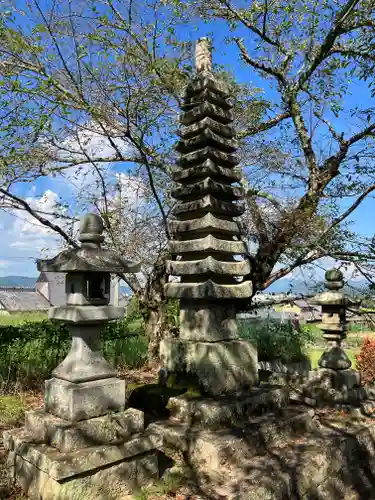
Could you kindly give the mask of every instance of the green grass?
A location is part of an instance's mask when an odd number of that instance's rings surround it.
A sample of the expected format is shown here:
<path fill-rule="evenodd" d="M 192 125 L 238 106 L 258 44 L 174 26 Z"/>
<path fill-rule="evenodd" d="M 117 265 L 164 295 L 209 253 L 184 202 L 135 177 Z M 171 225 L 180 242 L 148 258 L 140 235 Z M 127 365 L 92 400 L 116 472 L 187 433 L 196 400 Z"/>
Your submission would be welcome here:
<path fill-rule="evenodd" d="M 31 313 L 21 313 L 6 315 L 0 315 L 0 326 L 16 326 L 21 325 L 25 323 L 32 322 L 40 322 L 47 319 L 47 312 L 37 312 Z"/>
<path fill-rule="evenodd" d="M 138 492 L 133 495 L 133 500 L 146 500 L 160 498 L 165 498 L 165 496 L 174 495 L 182 485 L 184 485 L 188 479 L 188 473 L 182 468 L 177 467 L 173 467 L 170 471 L 165 474 L 163 478 L 155 482 L 151 485 L 140 489 Z"/>
<path fill-rule="evenodd" d="M 311 362 L 312 368 L 313 369 L 317 368 L 318 366 L 318 361 L 325 350 L 322 348 L 312 347 L 307 349 L 307 354 Z M 354 369 L 356 365 L 356 361 L 355 356 L 360 351 L 351 349 L 345 349 L 345 351 L 349 358 L 352 362 L 352 366 Z"/>
<path fill-rule="evenodd" d="M 24 414 L 26 408 L 24 403 L 19 396 L 13 395 L 5 395 L 0 397 L 0 428 L 6 428 L 13 425 L 17 424 L 23 418 Z"/>

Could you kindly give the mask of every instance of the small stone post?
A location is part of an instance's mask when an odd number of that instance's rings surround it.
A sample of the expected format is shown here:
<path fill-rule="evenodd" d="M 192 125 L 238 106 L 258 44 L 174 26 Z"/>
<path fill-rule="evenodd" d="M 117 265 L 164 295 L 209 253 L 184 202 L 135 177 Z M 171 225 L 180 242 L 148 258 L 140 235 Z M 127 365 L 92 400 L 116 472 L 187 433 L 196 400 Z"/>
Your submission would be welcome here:
<path fill-rule="evenodd" d="M 241 174 L 236 168 L 238 161 L 236 153 L 237 147 L 233 125 L 233 104 L 227 87 L 212 74 L 211 42 L 205 38 L 196 43 L 196 75 L 187 87 L 182 108 L 180 136 L 176 149 L 180 155 L 174 177 L 178 185 L 172 194 L 177 201 L 168 224 L 172 238 L 169 244 L 169 249 L 174 258 L 167 263 L 168 275 L 179 277 L 180 281 L 168 282 L 165 288 L 166 296 L 180 300 L 180 330 L 178 339 L 166 339 L 161 342 L 160 353 L 168 372 L 190 375 L 208 394 L 217 395 L 238 392 L 257 383 L 257 357 L 255 348 L 249 343 L 238 338 L 236 316 L 238 299 L 249 300 L 253 292 L 249 277 L 251 270 L 247 246 L 241 238 L 241 227 L 237 219 L 244 213 L 243 191 L 239 185 Z"/>
<path fill-rule="evenodd" d="M 346 336 L 347 323 L 346 316 L 346 307 L 357 303 L 346 296 L 340 291 L 344 285 L 342 272 L 337 269 L 331 269 L 326 272 L 325 277 L 326 280 L 325 285 L 328 291 L 319 294 L 309 301 L 310 303 L 322 306 L 322 322 L 317 326 L 324 331 L 323 337 L 327 342 L 328 346 L 319 360 L 318 364 L 321 369 L 331 371 L 332 376 L 336 372 L 336 380 L 340 379 L 342 382 L 346 379 L 351 379 L 353 385 L 359 385 L 359 373 L 353 370 L 350 370 L 351 362 L 343 348 L 342 343 Z M 353 384 L 354 378 L 356 382 Z"/>

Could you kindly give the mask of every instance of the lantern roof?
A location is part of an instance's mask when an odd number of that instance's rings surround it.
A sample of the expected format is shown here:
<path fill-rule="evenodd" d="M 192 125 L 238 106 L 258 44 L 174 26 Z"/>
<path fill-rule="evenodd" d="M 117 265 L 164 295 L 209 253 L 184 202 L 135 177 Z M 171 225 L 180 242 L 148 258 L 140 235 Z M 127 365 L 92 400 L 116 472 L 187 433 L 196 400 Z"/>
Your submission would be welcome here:
<path fill-rule="evenodd" d="M 104 240 L 104 226 L 103 221 L 99 215 L 93 213 L 89 213 L 81 219 L 79 240 L 81 243 L 81 248 L 71 248 L 63 251 L 53 258 L 37 261 L 37 267 L 39 271 L 50 272 L 98 272 L 121 273 L 135 273 L 140 271 L 140 264 L 136 262 L 124 259 L 114 252 L 110 250 L 101 248 L 101 245 Z"/>

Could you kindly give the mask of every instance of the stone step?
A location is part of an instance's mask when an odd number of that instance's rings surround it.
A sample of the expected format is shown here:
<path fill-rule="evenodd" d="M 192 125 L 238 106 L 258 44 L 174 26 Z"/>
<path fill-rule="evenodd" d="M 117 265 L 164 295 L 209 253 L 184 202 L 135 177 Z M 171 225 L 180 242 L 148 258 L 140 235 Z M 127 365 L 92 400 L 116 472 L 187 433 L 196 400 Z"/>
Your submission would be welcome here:
<path fill-rule="evenodd" d="M 205 494 L 214 498 L 257 500 L 263 499 L 272 500 L 297 499 L 328 499 L 333 500 L 374 498 L 375 470 L 375 453 L 373 441 L 375 425 L 368 427 L 359 426 L 351 431 L 343 431 L 328 424 L 303 432 L 298 438 L 278 441 L 273 438 L 270 443 L 266 443 L 262 453 L 255 452 L 249 459 L 249 453 L 241 450 L 240 455 L 226 452 L 223 458 L 216 449 L 216 456 L 212 451 L 215 442 L 213 435 L 205 447 L 199 449 L 199 460 L 193 457 L 190 462 L 199 481 L 201 489 Z M 244 434 L 250 453 L 253 445 L 253 432 L 249 428 Z M 348 491 L 351 496 L 344 496 Z M 221 440 L 226 440 L 222 435 Z"/>
<path fill-rule="evenodd" d="M 111 414 L 104 416 L 78 422 L 73 424 L 62 419 L 49 414 L 41 410 L 31 411 L 26 412 L 25 417 L 25 431 L 32 434 L 35 440 L 45 443 L 57 449 L 61 452 L 70 452 L 72 451 L 103 444 L 115 444 L 123 442 L 131 436 L 144 430 L 144 413 L 136 409 L 130 408 L 125 411 Z"/>
<path fill-rule="evenodd" d="M 214 428 L 236 425 L 240 421 L 254 415 L 265 413 L 271 410 L 276 410 L 287 406 L 289 402 L 289 389 L 286 387 L 268 386 L 264 385 L 249 390 L 244 394 L 237 398 L 228 396 L 220 398 L 212 399 L 207 398 L 195 399 L 182 396 L 169 398 L 168 407 L 171 417 L 182 422 L 192 424 L 202 424 Z"/>
<path fill-rule="evenodd" d="M 139 455 L 161 448 L 161 436 L 149 429 L 143 433 L 135 435 L 125 442 L 118 445 L 110 445 L 94 446 L 67 453 L 62 453 L 58 450 L 46 444 L 36 443 L 33 436 L 21 429 L 17 429 L 8 432 L 4 438 L 4 445 L 8 450 L 13 452 L 24 461 L 30 463 L 55 480 L 59 481 L 64 480 L 102 468 L 107 468 L 113 464 L 118 463 Z"/>
<path fill-rule="evenodd" d="M 270 413 L 248 419 L 241 428 L 210 430 L 203 426 L 193 425 L 172 420 L 154 423 L 148 428 L 161 437 L 163 449 L 174 449 L 189 454 L 189 459 L 198 461 L 203 466 L 219 471 L 223 464 L 229 460 L 240 463 L 255 456 L 265 454 L 269 446 L 276 446 L 297 438 L 307 432 L 318 432 L 317 422 L 313 420 L 314 410 L 289 408 L 276 413 Z"/>

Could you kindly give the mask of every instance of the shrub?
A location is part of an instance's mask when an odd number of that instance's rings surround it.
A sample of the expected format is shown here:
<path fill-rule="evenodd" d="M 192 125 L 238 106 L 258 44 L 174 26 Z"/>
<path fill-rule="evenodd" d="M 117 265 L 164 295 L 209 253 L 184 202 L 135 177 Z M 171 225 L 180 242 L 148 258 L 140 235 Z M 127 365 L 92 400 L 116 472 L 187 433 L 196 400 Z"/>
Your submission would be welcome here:
<path fill-rule="evenodd" d="M 50 377 L 53 369 L 64 359 L 71 345 L 71 335 L 61 323 L 45 320 L 38 323 L 27 323 L 17 326 L 6 326 L 0 327 L 0 387 L 4 392 L 14 388 L 14 384 L 20 385 L 24 388 L 39 387 L 43 380 Z M 148 344 L 147 339 L 143 336 L 144 330 L 143 323 L 135 314 L 122 320 L 109 323 L 103 331 L 101 337 L 104 355 L 109 363 L 116 367 L 137 368 L 146 361 Z"/>
<path fill-rule="evenodd" d="M 361 373 L 362 382 L 365 384 L 374 384 L 375 380 L 375 340 L 368 337 L 366 337 L 363 343 L 359 354 L 356 356 L 357 368 Z"/>
<path fill-rule="evenodd" d="M 270 319 L 261 321 L 239 321 L 240 337 L 253 342 L 257 345 L 259 361 L 269 361 L 278 359 L 285 363 L 305 360 L 304 349 L 307 343 L 311 341 L 311 335 L 309 331 L 292 324 L 292 322 L 282 323 Z"/>

